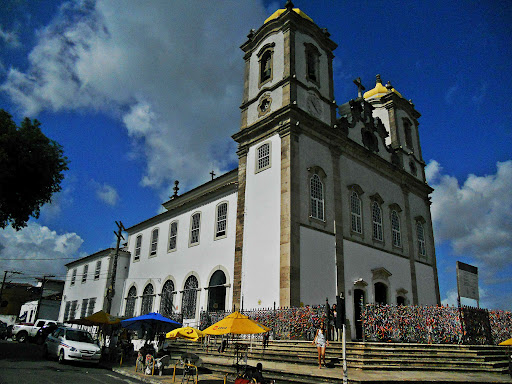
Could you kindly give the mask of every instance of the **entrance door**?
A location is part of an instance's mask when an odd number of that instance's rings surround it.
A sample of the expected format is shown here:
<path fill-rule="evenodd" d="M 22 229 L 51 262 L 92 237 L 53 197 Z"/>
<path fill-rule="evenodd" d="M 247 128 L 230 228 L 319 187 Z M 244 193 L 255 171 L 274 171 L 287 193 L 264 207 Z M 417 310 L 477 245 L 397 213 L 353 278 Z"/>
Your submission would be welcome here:
<path fill-rule="evenodd" d="M 363 336 L 362 317 L 364 307 L 365 303 L 365 292 L 360 289 L 354 289 L 354 314 L 356 334 L 356 340 L 362 340 Z"/>
<path fill-rule="evenodd" d="M 375 303 L 381 305 L 386 305 L 388 304 L 387 295 L 387 287 L 384 283 L 378 282 L 374 284 L 375 292 Z"/>

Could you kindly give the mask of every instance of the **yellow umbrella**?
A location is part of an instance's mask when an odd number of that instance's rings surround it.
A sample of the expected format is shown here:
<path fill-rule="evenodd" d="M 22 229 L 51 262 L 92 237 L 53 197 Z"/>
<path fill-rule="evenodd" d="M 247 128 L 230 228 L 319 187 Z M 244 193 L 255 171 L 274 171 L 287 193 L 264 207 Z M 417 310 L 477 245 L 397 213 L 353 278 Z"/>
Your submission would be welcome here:
<path fill-rule="evenodd" d="M 166 338 L 171 339 L 181 338 L 193 341 L 196 341 L 206 335 L 203 332 L 198 329 L 191 327 L 181 327 L 183 328 L 178 328 L 171 331 L 166 334 Z"/>
<path fill-rule="evenodd" d="M 120 323 L 120 319 L 105 312 L 106 311 L 100 311 L 95 313 L 89 316 L 84 318 L 67 321 L 67 323 L 77 324 L 82 325 L 89 326 L 110 325 L 116 324 Z"/>
<path fill-rule="evenodd" d="M 511 346 L 512 344 L 512 338 L 509 339 L 504 341 L 498 344 L 501 345 L 507 345 Z"/>
<path fill-rule="evenodd" d="M 230 333 L 235 334 L 257 334 L 267 332 L 271 329 L 250 318 L 237 312 L 235 312 L 230 315 L 202 331 L 206 334 L 213 335 L 222 335 Z"/>

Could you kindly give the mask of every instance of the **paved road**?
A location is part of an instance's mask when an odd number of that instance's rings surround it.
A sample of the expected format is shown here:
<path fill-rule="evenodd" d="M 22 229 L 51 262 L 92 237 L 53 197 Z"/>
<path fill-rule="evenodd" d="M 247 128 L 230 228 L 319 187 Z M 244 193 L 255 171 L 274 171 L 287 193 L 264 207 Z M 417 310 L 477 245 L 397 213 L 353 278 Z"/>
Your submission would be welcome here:
<path fill-rule="evenodd" d="M 98 383 L 109 384 L 137 384 L 141 382 L 136 379 L 123 376 L 106 369 L 93 365 L 73 362 L 61 365 L 55 360 L 46 360 L 42 358 L 42 347 L 35 344 L 26 343 L 22 344 L 10 341 L 0 341 L 0 384 L 94 384 Z"/>

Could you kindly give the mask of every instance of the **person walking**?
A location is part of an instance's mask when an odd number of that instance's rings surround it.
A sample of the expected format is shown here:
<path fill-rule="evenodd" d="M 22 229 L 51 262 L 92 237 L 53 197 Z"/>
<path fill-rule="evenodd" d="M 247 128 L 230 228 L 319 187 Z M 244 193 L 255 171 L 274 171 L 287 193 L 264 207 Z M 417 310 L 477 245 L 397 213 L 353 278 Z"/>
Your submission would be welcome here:
<path fill-rule="evenodd" d="M 322 365 L 322 360 L 324 365 L 326 364 L 325 362 L 325 358 L 326 346 L 329 346 L 329 341 L 327 340 L 326 333 L 326 328 L 324 322 L 321 322 L 321 326 L 317 329 L 314 340 L 313 340 L 312 344 L 316 344 L 317 349 L 318 353 L 318 364 L 319 364 L 318 368 L 321 369 Z"/>

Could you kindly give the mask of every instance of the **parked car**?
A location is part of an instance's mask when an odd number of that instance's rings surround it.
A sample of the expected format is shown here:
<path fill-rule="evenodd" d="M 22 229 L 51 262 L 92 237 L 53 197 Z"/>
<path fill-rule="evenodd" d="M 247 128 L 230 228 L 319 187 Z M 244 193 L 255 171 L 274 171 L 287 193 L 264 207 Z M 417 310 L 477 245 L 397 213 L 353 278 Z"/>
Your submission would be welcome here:
<path fill-rule="evenodd" d="M 15 324 L 12 329 L 12 337 L 18 341 L 22 343 L 27 341 L 31 338 L 35 337 L 39 329 L 49 324 L 53 324 L 57 325 L 57 322 L 54 320 L 38 319 L 35 324 L 27 323 Z"/>
<path fill-rule="evenodd" d="M 64 363 L 68 360 L 75 361 L 84 361 L 96 363 L 99 363 L 101 356 L 101 349 L 97 342 L 95 341 L 89 332 L 73 328 L 65 327 L 58 327 L 55 331 L 48 336 L 43 346 L 43 353 L 45 357 L 57 357 L 60 364 Z"/>

